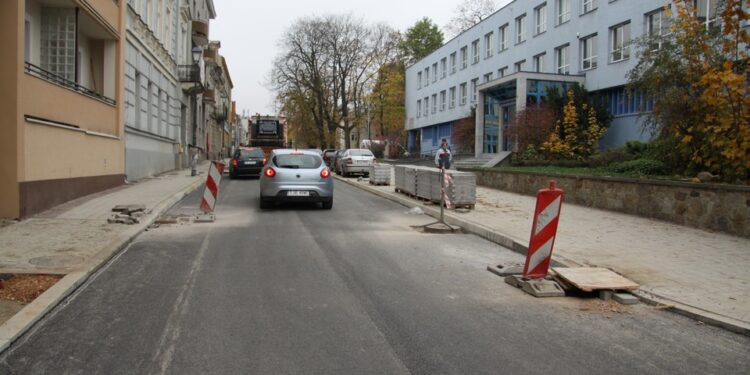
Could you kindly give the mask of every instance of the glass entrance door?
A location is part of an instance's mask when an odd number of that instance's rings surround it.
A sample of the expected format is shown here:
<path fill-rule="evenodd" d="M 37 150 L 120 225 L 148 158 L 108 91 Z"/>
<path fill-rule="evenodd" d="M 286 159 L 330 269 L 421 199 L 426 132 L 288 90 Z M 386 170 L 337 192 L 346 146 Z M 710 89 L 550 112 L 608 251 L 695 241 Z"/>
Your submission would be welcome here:
<path fill-rule="evenodd" d="M 497 100 L 488 95 L 485 96 L 484 111 L 484 123 L 483 152 L 486 154 L 494 154 L 498 152 L 498 144 L 501 120 L 500 115 L 500 106 Z"/>
<path fill-rule="evenodd" d="M 505 104 L 501 106 L 501 113 L 502 111 L 501 122 L 503 131 L 502 144 L 502 151 L 513 151 L 512 148 L 513 146 L 510 137 L 505 136 L 507 129 L 514 124 L 513 123 L 515 116 L 515 103 Z"/>

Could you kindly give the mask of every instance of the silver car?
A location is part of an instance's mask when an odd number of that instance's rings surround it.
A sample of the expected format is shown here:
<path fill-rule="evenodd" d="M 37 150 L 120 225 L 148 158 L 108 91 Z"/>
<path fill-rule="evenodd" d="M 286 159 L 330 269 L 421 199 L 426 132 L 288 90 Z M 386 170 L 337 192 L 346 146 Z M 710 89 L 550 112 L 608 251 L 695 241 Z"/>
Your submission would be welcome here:
<path fill-rule="evenodd" d="M 321 156 L 316 151 L 283 149 L 273 150 L 262 170 L 260 181 L 260 209 L 270 208 L 275 202 L 321 202 L 323 209 L 331 209 L 333 204 L 333 180 L 330 169 L 325 165 Z"/>
<path fill-rule="evenodd" d="M 352 174 L 358 174 L 369 175 L 369 170 L 375 159 L 374 155 L 369 149 L 348 149 L 340 156 L 340 160 L 338 166 L 340 169 L 340 174 L 346 177 Z"/>

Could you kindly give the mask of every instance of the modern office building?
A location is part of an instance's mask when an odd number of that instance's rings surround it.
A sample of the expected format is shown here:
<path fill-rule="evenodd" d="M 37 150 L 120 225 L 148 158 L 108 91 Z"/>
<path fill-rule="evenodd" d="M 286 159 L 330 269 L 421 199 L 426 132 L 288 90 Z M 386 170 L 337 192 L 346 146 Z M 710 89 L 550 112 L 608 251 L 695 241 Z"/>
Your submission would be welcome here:
<path fill-rule="evenodd" d="M 2 0 L 0 4 L 0 40 L 3 46 L 3 55 L 0 61 L 0 78 L 4 97 L 0 104 L 0 198 L 0 218 L 28 217 L 66 201 L 123 184 L 125 180 L 123 112 L 124 108 L 123 91 L 125 36 L 125 5 L 123 1 L 99 0 Z"/>
<path fill-rule="evenodd" d="M 428 155 L 438 148 L 441 138 L 452 139 L 454 124 L 474 116 L 476 136 L 474 153 L 476 157 L 488 158 L 512 151 L 512 143 L 503 137 L 503 129 L 511 124 L 517 112 L 546 96 L 547 87 L 556 86 L 562 88 L 573 83 L 581 83 L 588 91 L 598 93 L 605 100 L 614 119 L 600 146 L 604 148 L 620 145 L 629 140 L 647 140 L 650 134 L 643 129 L 640 113 L 649 110 L 649 103 L 643 95 L 629 95 L 625 89 L 627 73 L 638 63 L 635 48 L 630 42 L 638 37 L 669 32 L 669 22 L 665 8 L 671 2 L 660 0 L 515 0 L 406 69 L 406 125 L 410 150 Z M 707 4 L 711 10 L 709 20 L 715 16 L 715 1 L 696 0 L 701 17 L 705 17 Z"/>

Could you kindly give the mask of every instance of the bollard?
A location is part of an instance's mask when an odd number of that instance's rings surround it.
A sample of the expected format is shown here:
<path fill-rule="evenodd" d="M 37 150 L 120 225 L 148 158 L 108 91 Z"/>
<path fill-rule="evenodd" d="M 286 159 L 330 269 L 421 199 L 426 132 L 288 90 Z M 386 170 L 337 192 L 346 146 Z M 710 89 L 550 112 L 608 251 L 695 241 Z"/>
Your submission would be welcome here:
<path fill-rule="evenodd" d="M 200 208 L 203 214 L 198 216 L 195 222 L 213 222 L 215 218 L 213 214 L 218 195 L 220 183 L 225 165 L 219 162 L 211 162 L 203 196 L 201 200 Z"/>

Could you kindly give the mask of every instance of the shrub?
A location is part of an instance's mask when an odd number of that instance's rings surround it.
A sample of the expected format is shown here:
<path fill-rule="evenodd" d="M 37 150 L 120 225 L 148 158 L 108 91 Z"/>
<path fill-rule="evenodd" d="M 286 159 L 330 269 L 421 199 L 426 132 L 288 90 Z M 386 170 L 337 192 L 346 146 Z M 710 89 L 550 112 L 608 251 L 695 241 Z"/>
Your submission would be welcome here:
<path fill-rule="evenodd" d="M 609 168 L 612 172 L 619 173 L 629 173 L 641 175 L 662 175 L 666 173 L 668 169 L 664 163 L 660 161 L 649 159 L 638 159 L 612 164 Z"/>
<path fill-rule="evenodd" d="M 590 159 L 590 163 L 592 167 L 605 167 L 617 163 L 621 163 L 627 161 L 633 160 L 634 156 L 620 148 L 613 148 L 615 149 L 610 149 L 600 154 L 594 156 Z"/>
<path fill-rule="evenodd" d="M 638 141 L 628 141 L 625 145 L 625 152 L 630 155 L 637 159 L 642 157 L 647 151 L 649 147 L 649 144 Z"/>

